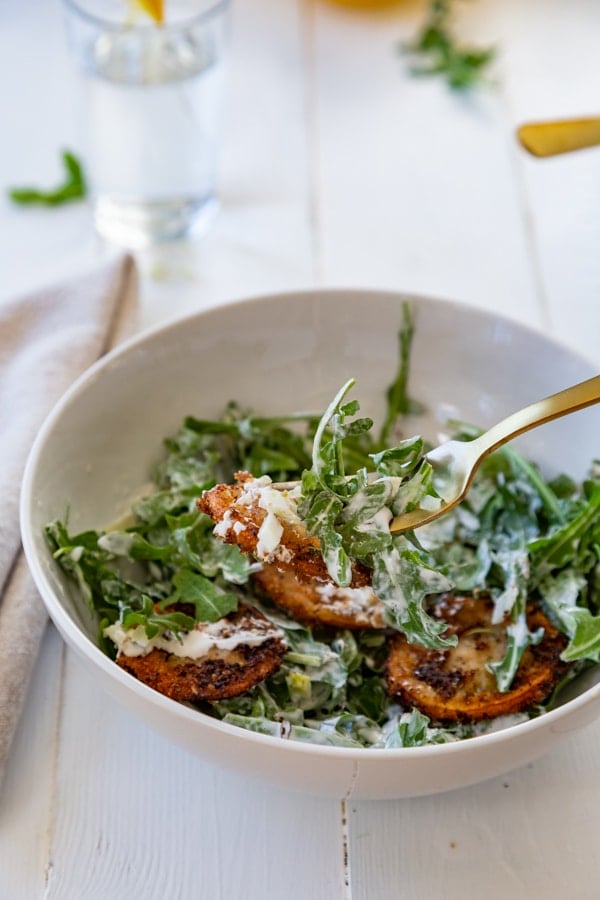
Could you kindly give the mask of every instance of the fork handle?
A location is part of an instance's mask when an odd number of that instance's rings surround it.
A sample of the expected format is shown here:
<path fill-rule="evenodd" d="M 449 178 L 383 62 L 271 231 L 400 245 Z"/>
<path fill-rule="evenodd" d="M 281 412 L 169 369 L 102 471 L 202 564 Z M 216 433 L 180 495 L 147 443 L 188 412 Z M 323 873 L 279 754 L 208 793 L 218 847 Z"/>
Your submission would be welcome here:
<path fill-rule="evenodd" d="M 499 447 L 526 431 L 567 414 L 600 402 L 600 374 L 587 380 L 535 402 L 505 418 L 472 442 L 472 446 L 477 445 L 478 453 L 487 456 Z"/>
<path fill-rule="evenodd" d="M 570 152 L 600 144 L 600 117 L 584 119 L 526 123 L 518 129 L 517 135 L 521 145 L 533 155 L 537 157 L 547 157 Z"/>

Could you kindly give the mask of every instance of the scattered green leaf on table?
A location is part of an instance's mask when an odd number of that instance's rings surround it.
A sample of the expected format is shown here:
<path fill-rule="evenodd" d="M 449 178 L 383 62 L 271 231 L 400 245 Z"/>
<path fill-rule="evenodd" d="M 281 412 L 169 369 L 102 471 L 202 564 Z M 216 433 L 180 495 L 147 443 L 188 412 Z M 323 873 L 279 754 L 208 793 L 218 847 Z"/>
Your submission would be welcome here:
<path fill-rule="evenodd" d="M 65 178 L 62 184 L 53 189 L 47 190 L 31 187 L 20 187 L 9 189 L 8 195 L 15 204 L 24 205 L 56 206 L 84 198 L 87 192 L 87 187 L 81 162 L 69 151 L 62 151 L 62 160 L 65 172 Z"/>
<path fill-rule="evenodd" d="M 484 80 L 484 71 L 495 57 L 496 49 L 460 46 L 451 24 L 451 10 L 453 0 L 430 0 L 427 19 L 413 42 L 403 46 L 402 50 L 412 58 L 411 73 L 416 76 L 443 75 L 451 89 L 464 90 L 475 87 Z"/>

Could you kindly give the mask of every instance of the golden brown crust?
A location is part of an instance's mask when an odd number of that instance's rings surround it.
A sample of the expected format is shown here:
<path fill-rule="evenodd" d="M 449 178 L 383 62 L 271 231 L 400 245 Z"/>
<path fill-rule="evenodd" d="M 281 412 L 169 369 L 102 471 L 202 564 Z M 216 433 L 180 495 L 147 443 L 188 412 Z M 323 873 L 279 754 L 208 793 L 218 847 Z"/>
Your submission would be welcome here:
<path fill-rule="evenodd" d="M 179 702 L 215 701 L 236 696 L 249 690 L 279 669 L 287 648 L 284 640 L 278 637 L 270 637 L 259 645 L 239 644 L 232 650 L 211 649 L 208 654 L 197 660 L 173 655 L 162 649 L 154 649 L 145 656 L 118 656 L 117 663 L 125 670 L 150 687 Z M 242 630 L 251 630 L 259 623 L 264 629 L 267 619 L 257 610 L 244 606 L 227 618 L 232 625 Z"/>
<path fill-rule="evenodd" d="M 382 629 L 385 625 L 383 617 L 385 607 L 369 586 L 346 589 L 338 587 L 330 578 L 322 579 L 313 579 L 309 582 L 300 581 L 291 571 L 281 571 L 274 565 L 265 564 L 262 569 L 253 576 L 257 586 L 279 606 L 285 609 L 293 618 L 310 626 L 325 626 L 344 629 Z"/>
<path fill-rule="evenodd" d="M 205 492 L 197 501 L 198 509 L 208 515 L 218 524 L 227 516 L 228 527 L 225 533 L 219 535 L 225 542 L 237 545 L 245 554 L 256 556 L 259 531 L 267 512 L 256 504 L 245 505 L 237 504 L 245 489 L 245 482 L 251 481 L 252 477 L 248 472 L 235 473 L 236 485 L 220 484 Z M 270 561 L 282 571 L 292 572 L 299 581 L 309 582 L 313 579 L 330 580 L 321 552 L 318 538 L 309 534 L 302 525 L 283 523 L 283 531 L 277 552 Z M 351 587 L 369 586 L 371 578 L 369 570 L 360 564 L 353 564 Z"/>
<path fill-rule="evenodd" d="M 472 722 L 520 712 L 545 699 L 567 668 L 561 660 L 560 655 L 566 645 L 566 639 L 537 607 L 528 607 L 527 619 L 530 630 L 544 628 L 544 635 L 539 645 L 525 649 L 510 690 L 503 693 L 497 690 L 495 676 L 487 670 L 486 663 L 502 660 L 506 647 L 505 625 L 491 625 L 493 602 L 489 597 L 455 596 L 447 595 L 431 614 L 450 625 L 445 635 L 457 634 L 458 646 L 444 650 L 431 650 L 408 642 L 402 634 L 396 634 L 391 640 L 387 668 L 388 691 L 404 704 L 415 707 L 437 722 Z"/>
<path fill-rule="evenodd" d="M 309 625 L 322 625 L 339 628 L 383 628 L 383 606 L 370 589 L 370 571 L 358 564 L 353 565 L 350 590 L 339 588 L 328 574 L 317 538 L 308 534 L 303 525 L 283 523 L 283 530 L 277 551 L 263 564 L 263 570 L 255 575 L 255 582 L 262 591 L 299 621 Z M 255 501 L 250 504 L 238 502 L 252 477 L 247 473 L 236 473 L 236 485 L 219 485 L 204 493 L 197 503 L 199 509 L 210 516 L 217 524 L 226 520 L 227 527 L 219 532 L 219 536 L 227 542 L 237 544 L 242 551 L 250 555 L 256 555 L 260 528 L 267 514 Z"/>

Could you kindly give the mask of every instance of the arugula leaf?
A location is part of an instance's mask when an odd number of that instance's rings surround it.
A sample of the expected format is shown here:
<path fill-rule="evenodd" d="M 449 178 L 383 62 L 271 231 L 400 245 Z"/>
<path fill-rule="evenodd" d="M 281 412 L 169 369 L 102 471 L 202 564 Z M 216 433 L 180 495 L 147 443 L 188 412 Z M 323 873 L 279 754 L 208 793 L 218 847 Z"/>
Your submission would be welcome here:
<path fill-rule="evenodd" d="M 54 521 L 45 526 L 45 534 L 54 558 L 75 582 L 82 597 L 92 611 L 107 619 L 112 623 L 118 618 L 120 605 L 126 603 L 136 603 L 139 599 L 141 591 L 138 585 L 116 572 L 111 563 L 111 554 L 99 546 L 99 533 L 90 530 L 74 535 L 70 535 L 65 524 L 59 521 Z"/>
<path fill-rule="evenodd" d="M 540 593 L 547 607 L 557 620 L 561 628 L 571 639 L 561 658 L 569 662 L 580 659 L 585 659 L 600 663 L 600 615 L 593 615 L 589 608 L 578 606 L 579 597 L 584 593 L 587 583 L 584 575 L 571 569 L 565 569 L 555 575 L 547 576 L 540 585 Z M 600 562 L 600 547 L 596 555 Z"/>
<path fill-rule="evenodd" d="M 155 609 L 150 597 L 142 595 L 140 608 L 124 607 L 121 612 L 121 623 L 124 628 L 134 628 L 140 625 L 144 627 L 146 635 L 149 639 L 169 631 L 178 636 L 183 631 L 189 631 L 195 623 L 193 618 L 179 611 L 172 611 L 160 612 Z"/>
<path fill-rule="evenodd" d="M 369 454 L 377 466 L 399 474 L 387 475 L 369 483 L 364 469 L 349 477 L 345 473 L 343 442 L 349 436 L 366 433 L 373 425 L 370 419 L 345 420 L 359 411 L 359 403 L 343 401 L 355 382 L 351 378 L 337 393 L 320 420 L 314 437 L 312 471 L 303 474 L 300 511 L 309 532 L 319 538 L 322 554 L 328 573 L 340 587 L 351 585 L 353 559 L 372 569 L 372 588 L 386 606 L 387 624 L 405 632 L 409 640 L 437 648 L 456 645 L 456 637 L 442 638 L 446 623 L 433 620 L 425 610 L 424 601 L 426 595 L 450 589 L 450 583 L 444 575 L 435 571 L 419 549 L 410 549 L 402 539 L 393 542 L 388 525 L 394 511 L 416 505 L 427 493 L 436 496 L 432 484 L 431 466 L 422 464 L 423 442 L 419 437 L 402 442 L 395 447 Z M 395 412 L 388 417 L 391 424 L 395 420 Z"/>
<path fill-rule="evenodd" d="M 426 740 L 429 723 L 429 718 L 415 709 L 411 713 L 403 715 L 398 724 L 398 734 L 400 747 L 421 746 Z"/>
<path fill-rule="evenodd" d="M 386 399 L 387 403 L 386 412 L 379 436 L 379 445 L 384 448 L 388 446 L 392 437 L 393 431 L 398 419 L 410 413 L 419 413 L 423 408 L 408 395 L 408 383 L 410 367 L 410 358 L 414 333 L 414 324 L 410 304 L 404 303 L 402 307 L 402 323 L 398 334 L 399 354 L 398 368 L 394 379 L 386 391 Z"/>
<path fill-rule="evenodd" d="M 343 406 L 341 402 L 355 383 L 355 379 L 349 379 L 337 393 L 325 411 L 319 422 L 313 441 L 312 464 L 312 470 L 317 478 L 325 488 L 331 487 L 332 478 L 339 477 L 338 486 L 340 486 L 345 474 L 341 443 L 343 436 L 342 429 L 345 416 L 354 413 L 357 409 L 356 404 Z M 332 438 L 325 443 L 325 434 L 328 427 L 332 429 Z"/>
<path fill-rule="evenodd" d="M 287 416 L 255 417 L 239 409 L 235 403 L 229 403 L 222 420 L 203 420 L 188 416 L 184 421 L 184 432 L 193 433 L 200 439 L 211 443 L 218 455 L 212 470 L 212 477 L 222 481 L 230 480 L 233 472 L 241 470 L 249 471 L 256 475 L 267 474 L 284 481 L 299 476 L 303 469 L 310 466 L 312 437 L 317 417 L 310 414 L 296 414 Z M 304 426 L 307 435 L 298 434 L 291 430 L 288 426 Z"/>
<path fill-rule="evenodd" d="M 319 538 L 323 558 L 329 574 L 339 586 L 346 587 L 350 585 L 352 577 L 351 560 L 343 545 L 343 536 L 335 529 L 335 523 L 343 508 L 343 504 L 339 497 L 329 491 L 320 491 L 309 499 L 305 505 L 303 514 L 308 532 Z"/>
<path fill-rule="evenodd" d="M 358 741 L 350 739 L 334 731 L 308 727 L 300 725 L 290 725 L 283 721 L 271 721 L 264 717 L 249 717 L 231 713 L 224 716 L 223 721 L 258 733 L 316 744 L 353 748 L 358 748 L 362 746 Z"/>
<path fill-rule="evenodd" d="M 349 706 L 352 711 L 364 715 L 373 721 L 381 722 L 385 719 L 389 700 L 387 692 L 381 678 L 376 676 L 362 678 L 356 689 L 349 697 Z"/>
<path fill-rule="evenodd" d="M 158 560 L 165 561 L 170 559 L 173 554 L 173 548 L 168 545 L 158 545 L 150 542 L 138 534 L 134 533 L 129 555 L 132 560 Z"/>
<path fill-rule="evenodd" d="M 451 587 L 450 581 L 442 574 L 427 564 L 418 550 L 411 549 L 406 538 L 399 536 L 394 539 L 394 548 L 379 554 L 373 558 L 372 586 L 375 593 L 386 605 L 386 619 L 390 625 L 404 632 L 408 640 L 430 648 L 443 648 L 457 645 L 456 635 L 446 638 L 442 636 L 447 627 L 447 623 L 434 620 L 424 609 L 424 600 L 427 595 L 448 591 Z"/>
<path fill-rule="evenodd" d="M 47 190 L 30 187 L 20 187 L 8 189 L 8 195 L 13 202 L 20 205 L 31 205 L 56 206 L 84 198 L 87 193 L 87 187 L 82 165 L 75 155 L 68 151 L 63 151 L 61 157 L 65 173 L 65 178 L 62 184 L 53 189 Z"/>
<path fill-rule="evenodd" d="M 451 27 L 452 11 L 452 0 L 430 0 L 426 21 L 414 41 L 400 48 L 413 59 L 410 70 L 414 76 L 442 75 L 449 87 L 458 91 L 471 89 L 483 82 L 485 71 L 497 54 L 494 48 L 483 49 L 460 46 Z"/>
<path fill-rule="evenodd" d="M 596 663 L 600 662 L 600 616 L 595 616 L 586 608 L 575 607 L 570 610 L 568 615 L 570 620 L 569 626 L 572 633 L 569 644 L 561 656 L 563 660 L 569 662 L 582 659 L 590 660 Z M 563 612 L 563 622 L 566 617 Z"/>
<path fill-rule="evenodd" d="M 578 560 L 580 566 L 591 540 L 600 540 L 600 482 L 592 486 L 590 498 L 571 519 L 545 537 L 541 536 L 531 542 L 529 546 L 536 579 L 538 581 L 556 568 L 561 568 Z M 593 555 L 589 561 L 593 565 Z"/>
<path fill-rule="evenodd" d="M 237 595 L 223 591 L 212 581 L 204 576 L 194 572 L 189 569 L 183 568 L 176 572 L 172 579 L 176 590 L 174 594 L 163 603 L 171 605 L 177 603 L 193 605 L 195 613 L 194 620 L 201 622 L 215 622 L 237 609 L 238 605 L 238 599 Z"/>
<path fill-rule="evenodd" d="M 524 609 L 519 608 L 514 611 L 512 621 L 507 627 L 507 648 L 501 661 L 489 663 L 487 667 L 495 676 L 498 690 L 504 692 L 509 691 L 526 647 L 538 644 L 542 640 L 544 632 L 542 627 L 535 632 L 531 632 L 527 625 Z"/>
<path fill-rule="evenodd" d="M 412 476 L 420 463 L 424 452 L 424 440 L 419 436 L 407 439 L 401 440 L 395 445 L 370 455 L 377 472 L 383 475 L 402 477 Z"/>

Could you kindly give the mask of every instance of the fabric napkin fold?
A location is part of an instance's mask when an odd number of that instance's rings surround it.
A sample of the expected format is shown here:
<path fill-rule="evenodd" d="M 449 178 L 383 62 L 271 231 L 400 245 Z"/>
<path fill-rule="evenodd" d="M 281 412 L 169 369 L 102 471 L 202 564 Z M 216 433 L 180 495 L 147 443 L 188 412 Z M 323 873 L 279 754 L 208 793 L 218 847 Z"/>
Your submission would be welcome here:
<path fill-rule="evenodd" d="M 28 571 L 21 547 L 19 528 L 19 494 L 26 458 L 40 425 L 54 404 L 77 377 L 118 342 L 137 329 L 137 275 L 134 260 L 129 256 L 121 256 L 67 283 L 0 305 L 0 433 L 2 437 L 2 463 L 0 467 L 0 783 L 47 619 L 46 612 Z"/>

